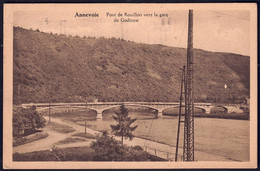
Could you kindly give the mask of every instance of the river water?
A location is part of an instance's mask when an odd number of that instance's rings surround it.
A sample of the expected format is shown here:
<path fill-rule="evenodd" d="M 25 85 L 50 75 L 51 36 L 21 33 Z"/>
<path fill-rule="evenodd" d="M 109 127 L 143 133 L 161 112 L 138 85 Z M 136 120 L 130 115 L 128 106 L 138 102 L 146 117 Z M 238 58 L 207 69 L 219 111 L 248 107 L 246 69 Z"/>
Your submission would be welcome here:
<path fill-rule="evenodd" d="M 194 146 L 196 151 L 200 151 L 212 154 L 223 156 L 236 161 L 249 161 L 249 126 L 250 124 L 248 120 L 221 119 L 213 118 L 196 118 L 195 116 L 194 121 Z M 133 132 L 134 136 L 140 137 L 163 143 L 175 147 L 177 134 L 178 117 L 174 116 L 164 116 L 161 118 L 156 118 L 155 115 L 148 112 L 144 113 L 130 111 L 129 114 L 131 118 L 138 118 L 132 125 L 138 125 L 137 129 Z M 116 124 L 112 117 L 113 113 L 112 112 L 108 113 L 103 113 L 103 119 L 96 120 L 95 115 L 87 115 L 87 127 L 100 131 L 108 131 L 108 133 L 112 133 L 111 132 L 110 124 Z M 72 112 L 74 113 L 60 114 L 55 117 L 61 117 L 72 121 L 80 125 L 84 125 L 85 117 L 85 112 Z M 183 147 L 183 123 L 181 127 L 179 147 Z"/>
<path fill-rule="evenodd" d="M 245 120 L 219 119 L 213 118 L 194 118 L 194 130 L 195 134 L 194 137 L 195 143 L 194 145 L 196 150 L 227 157 L 232 160 L 245 161 L 249 161 L 249 121 Z M 162 118 L 156 118 L 152 115 L 145 115 L 145 117 L 140 117 L 140 114 L 129 112 L 130 116 L 138 119 L 131 125 L 138 125 L 137 129 L 132 133 L 136 136 L 148 139 L 167 144 L 172 146 L 176 146 L 177 129 L 178 121 L 178 117 L 170 116 L 165 116 Z M 87 122 L 88 127 L 97 130 L 102 131 L 107 130 L 110 134 L 111 130 L 110 125 L 115 123 L 111 116 L 107 116 L 102 120 L 91 120 Z M 180 140 L 179 147 L 183 147 L 183 124 L 181 125 Z"/>

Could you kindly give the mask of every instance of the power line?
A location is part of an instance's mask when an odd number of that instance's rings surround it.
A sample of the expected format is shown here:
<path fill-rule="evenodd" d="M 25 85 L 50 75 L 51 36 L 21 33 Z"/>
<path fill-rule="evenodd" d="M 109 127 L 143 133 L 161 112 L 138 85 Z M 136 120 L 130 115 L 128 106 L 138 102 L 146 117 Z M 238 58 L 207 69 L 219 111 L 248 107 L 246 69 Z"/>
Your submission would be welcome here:
<path fill-rule="evenodd" d="M 216 11 L 211 11 L 210 9 L 210 12 L 219 14 L 228 16 L 233 17 L 244 20 L 249 21 L 251 20 L 245 18 L 232 15 L 220 12 Z"/>
<path fill-rule="evenodd" d="M 182 32 L 179 42 L 177 47 L 179 47 L 180 43 L 182 39 L 183 34 L 187 24 L 187 18 L 183 29 Z"/>
<path fill-rule="evenodd" d="M 144 149 L 146 144 L 146 143 L 151 130 L 152 125 L 154 120 L 154 118 L 153 118 L 148 132 L 144 145 Z"/>

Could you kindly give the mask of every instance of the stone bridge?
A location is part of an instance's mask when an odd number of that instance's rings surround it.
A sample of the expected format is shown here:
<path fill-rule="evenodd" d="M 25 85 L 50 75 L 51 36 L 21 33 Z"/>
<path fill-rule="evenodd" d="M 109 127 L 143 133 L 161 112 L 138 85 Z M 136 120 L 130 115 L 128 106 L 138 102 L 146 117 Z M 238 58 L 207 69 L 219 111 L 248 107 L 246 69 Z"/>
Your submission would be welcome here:
<path fill-rule="evenodd" d="M 38 103 L 22 104 L 22 107 L 26 108 L 28 107 L 35 106 L 38 111 L 43 110 L 48 110 L 50 107 L 51 109 L 58 108 L 76 108 L 89 109 L 93 110 L 97 112 L 97 119 L 101 119 L 103 111 L 113 108 L 121 106 L 123 104 L 126 106 L 137 106 L 144 107 L 156 110 L 158 113 L 158 117 L 162 117 L 163 113 L 163 111 L 170 108 L 179 107 L 179 103 L 177 102 L 93 102 L 89 103 Z M 221 104 L 201 103 L 194 103 L 194 108 L 198 108 L 202 110 L 205 114 L 210 114 L 211 109 L 214 107 L 219 107 L 223 108 L 226 113 L 230 113 L 234 112 L 239 113 L 243 113 L 243 110 L 240 109 L 239 106 L 232 104 Z"/>

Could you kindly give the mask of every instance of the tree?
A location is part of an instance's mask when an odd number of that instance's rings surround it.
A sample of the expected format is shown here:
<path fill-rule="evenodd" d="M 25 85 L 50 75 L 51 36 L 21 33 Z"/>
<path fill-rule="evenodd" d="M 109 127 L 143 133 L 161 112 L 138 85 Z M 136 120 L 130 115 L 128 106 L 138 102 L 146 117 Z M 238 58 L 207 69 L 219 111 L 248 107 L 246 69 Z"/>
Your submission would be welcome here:
<path fill-rule="evenodd" d="M 14 107 L 13 118 L 13 135 L 15 138 L 19 138 L 23 136 L 25 127 L 23 120 L 23 115 L 19 114 L 21 113 L 21 109 L 23 108 L 18 108 Z"/>
<path fill-rule="evenodd" d="M 42 128 L 44 127 L 46 122 L 42 115 L 37 112 L 35 106 L 31 107 L 32 108 L 27 109 L 20 107 L 14 107 L 13 116 L 13 136 L 18 138 L 21 137 L 28 135 L 35 132 L 37 129 Z"/>
<path fill-rule="evenodd" d="M 137 125 L 132 127 L 130 125 L 134 122 L 136 121 L 136 117 L 135 119 L 131 119 L 131 117 L 128 117 L 129 110 L 123 105 L 121 105 L 120 108 L 120 112 L 115 112 L 116 114 L 116 116 L 113 116 L 114 121 L 115 120 L 117 124 L 115 125 L 110 125 L 112 129 L 112 134 L 113 132 L 115 136 L 121 136 L 121 140 L 123 145 L 123 140 L 125 137 L 125 139 L 129 138 L 131 140 L 133 139 L 133 135 L 132 132 L 138 127 Z"/>
<path fill-rule="evenodd" d="M 92 143 L 91 146 L 91 147 L 94 151 L 93 161 L 118 161 L 122 160 L 123 153 L 125 146 L 121 145 L 119 141 L 115 140 L 113 137 L 109 137 L 107 133 L 108 132 L 103 132 L 102 135 L 97 137 L 97 141 Z"/>
<path fill-rule="evenodd" d="M 147 152 L 143 151 L 143 150 L 140 146 L 130 147 L 125 146 L 127 145 L 122 145 L 120 141 L 116 140 L 112 137 L 108 136 L 108 132 L 103 132 L 101 136 L 99 134 L 96 141 L 92 143 L 90 147 L 94 150 L 93 157 L 93 161 L 149 161 L 151 157 Z"/>

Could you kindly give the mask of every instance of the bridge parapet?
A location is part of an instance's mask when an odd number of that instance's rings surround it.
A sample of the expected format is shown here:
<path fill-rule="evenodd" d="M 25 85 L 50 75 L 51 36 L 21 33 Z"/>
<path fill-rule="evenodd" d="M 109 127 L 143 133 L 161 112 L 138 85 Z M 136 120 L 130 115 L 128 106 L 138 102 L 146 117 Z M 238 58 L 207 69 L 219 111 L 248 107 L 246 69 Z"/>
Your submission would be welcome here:
<path fill-rule="evenodd" d="M 64 107 L 72 108 L 76 107 L 77 108 L 88 108 L 96 111 L 97 113 L 97 118 L 102 118 L 102 113 L 103 111 L 111 108 L 118 107 L 123 104 L 127 106 L 138 106 L 150 108 L 158 111 L 158 116 L 161 117 L 164 110 L 173 107 L 179 107 L 179 102 L 93 102 L 89 103 L 38 103 L 22 104 L 22 107 L 26 108 L 30 107 L 35 106 L 37 110 L 46 109 L 50 107 L 51 108 L 60 108 Z M 244 112 L 241 110 L 239 105 L 235 104 L 224 105 L 212 103 L 194 103 L 194 107 L 199 108 L 200 108 L 205 111 L 206 114 L 209 114 L 211 109 L 212 108 L 217 106 L 222 107 L 229 113 L 236 112 L 236 113 L 240 113 Z"/>

